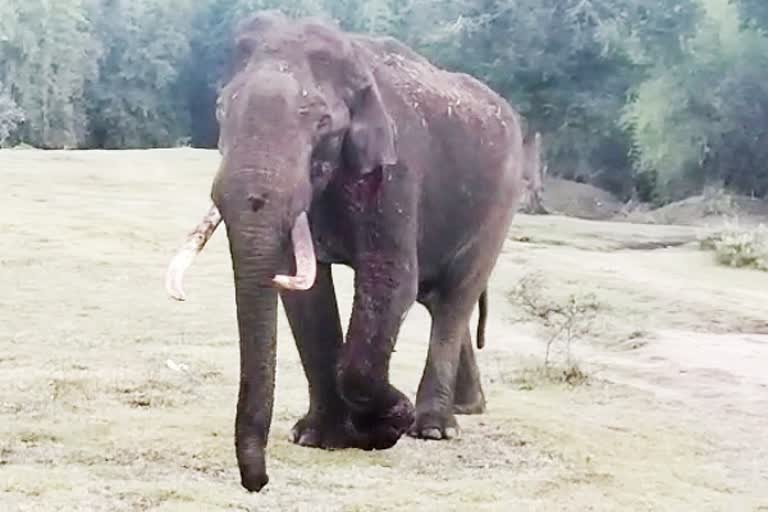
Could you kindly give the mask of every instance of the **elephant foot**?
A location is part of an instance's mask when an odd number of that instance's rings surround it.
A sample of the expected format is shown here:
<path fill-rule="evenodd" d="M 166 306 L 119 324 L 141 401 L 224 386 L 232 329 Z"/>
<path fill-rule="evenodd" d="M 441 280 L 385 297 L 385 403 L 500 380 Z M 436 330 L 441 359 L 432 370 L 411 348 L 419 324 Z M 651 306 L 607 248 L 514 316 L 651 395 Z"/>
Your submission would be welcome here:
<path fill-rule="evenodd" d="M 367 450 L 381 450 L 391 448 L 407 431 L 413 420 L 413 406 L 403 394 L 393 406 L 383 411 L 373 411 L 367 412 L 349 411 L 340 413 L 332 417 L 308 414 L 294 425 L 291 436 L 294 443 L 302 446 L 330 450 L 352 448 Z"/>
<path fill-rule="evenodd" d="M 367 444 L 367 440 L 361 434 L 356 431 L 351 422 L 348 414 L 342 414 L 333 418 L 316 415 L 308 414 L 294 425 L 291 434 L 292 442 L 301 446 L 329 450 L 352 448 L 362 448 Z"/>
<path fill-rule="evenodd" d="M 377 381 L 372 382 L 366 374 L 353 369 L 338 371 L 338 386 L 341 392 L 341 396 L 351 412 L 350 417 L 355 430 L 367 440 L 367 445 L 365 449 L 378 450 L 390 448 L 405 434 L 413 421 L 414 415 L 414 408 L 408 397 L 387 382 Z"/>
<path fill-rule="evenodd" d="M 413 437 L 428 440 L 447 440 L 459 437 L 460 431 L 457 421 L 452 413 L 421 412 L 423 413 L 417 413 L 416 418 L 408 433 Z"/>
<path fill-rule="evenodd" d="M 413 421 L 414 415 L 414 408 L 409 399 L 402 394 L 393 406 L 383 411 L 361 412 L 353 412 L 351 418 L 356 431 L 367 439 L 367 445 L 366 450 L 381 450 L 393 447 L 407 431 Z"/>

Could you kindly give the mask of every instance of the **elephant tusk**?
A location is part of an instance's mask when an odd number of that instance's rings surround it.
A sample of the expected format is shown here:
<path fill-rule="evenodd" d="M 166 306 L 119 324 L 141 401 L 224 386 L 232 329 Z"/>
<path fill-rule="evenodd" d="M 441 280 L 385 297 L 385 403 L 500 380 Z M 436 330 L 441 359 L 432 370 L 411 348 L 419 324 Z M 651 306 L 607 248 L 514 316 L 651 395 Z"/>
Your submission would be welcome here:
<path fill-rule="evenodd" d="M 185 300 L 185 296 L 183 288 L 183 279 L 186 271 L 192 263 L 197 255 L 203 248 L 214 232 L 220 223 L 222 218 L 218 209 L 215 205 L 211 205 L 208 212 L 203 219 L 187 237 L 183 244 L 172 259 L 168 267 L 165 278 L 165 288 L 170 297 L 181 302 Z"/>
<path fill-rule="evenodd" d="M 313 286 L 316 276 L 316 258 L 314 250 L 311 232 L 306 212 L 302 212 L 297 218 L 291 231 L 291 235 L 296 267 L 296 276 L 278 275 L 273 278 L 273 282 L 279 287 L 283 289 L 297 291 L 304 291 L 308 290 Z"/>

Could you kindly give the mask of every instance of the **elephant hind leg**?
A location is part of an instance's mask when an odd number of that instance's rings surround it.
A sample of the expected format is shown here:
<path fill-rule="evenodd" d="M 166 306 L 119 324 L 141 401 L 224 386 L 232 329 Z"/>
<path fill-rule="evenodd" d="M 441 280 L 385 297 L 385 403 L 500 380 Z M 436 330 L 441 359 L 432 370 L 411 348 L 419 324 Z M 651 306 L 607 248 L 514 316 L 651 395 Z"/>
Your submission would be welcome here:
<path fill-rule="evenodd" d="M 455 414 L 469 415 L 485 413 L 486 408 L 486 403 L 480 377 L 480 372 L 476 360 L 469 328 L 468 326 L 461 342 L 460 355 L 455 384 L 454 393 L 454 401 L 453 410 Z"/>
<path fill-rule="evenodd" d="M 460 397 L 462 402 L 466 398 L 476 402 L 477 396 L 470 397 L 465 394 L 472 391 L 471 386 L 463 385 L 460 390 L 461 394 L 457 395 L 457 380 L 460 374 L 463 383 L 473 384 L 472 372 L 479 376 L 473 357 L 459 372 L 462 351 L 465 344 L 471 350 L 468 321 L 472 311 L 473 303 L 466 300 L 466 295 L 459 294 L 456 301 L 443 300 L 427 305 L 432 317 L 432 324 L 427 361 L 417 393 L 415 420 L 409 432 L 411 436 L 426 439 L 438 440 L 456 437 L 460 431 L 454 415 L 456 398 Z"/>

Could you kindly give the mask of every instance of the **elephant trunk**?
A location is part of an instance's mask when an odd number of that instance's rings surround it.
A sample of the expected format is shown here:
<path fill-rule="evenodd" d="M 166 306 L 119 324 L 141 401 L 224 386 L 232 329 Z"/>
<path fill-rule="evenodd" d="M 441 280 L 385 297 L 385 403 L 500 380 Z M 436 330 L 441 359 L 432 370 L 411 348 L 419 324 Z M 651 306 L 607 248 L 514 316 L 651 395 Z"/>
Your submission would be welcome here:
<path fill-rule="evenodd" d="M 234 277 L 240 349 L 240 380 L 235 429 L 236 453 L 243 487 L 251 491 L 260 491 L 268 482 L 265 453 L 272 419 L 275 379 L 278 289 L 307 290 L 314 284 L 316 263 L 307 214 L 311 197 L 311 188 L 307 171 L 309 158 L 308 150 L 283 153 L 270 152 L 242 145 L 236 154 L 225 157 L 214 181 L 211 196 L 215 204 L 192 233 L 170 264 L 166 278 L 166 287 L 170 295 L 178 300 L 184 300 L 182 280 L 184 272 L 222 221 L 226 227 Z M 268 148 L 271 140 L 251 137 Z"/>
<path fill-rule="evenodd" d="M 240 381 L 235 430 L 236 453 L 243 487 L 251 491 L 259 491 L 268 481 L 265 456 L 272 416 L 275 380 L 276 348 L 277 294 L 273 288 L 259 288 L 255 290 L 248 281 L 241 277 L 236 279 L 236 297 L 240 344 Z M 248 268 L 248 264 L 238 264 L 242 271 Z"/>
<path fill-rule="evenodd" d="M 271 281 L 280 262 L 281 244 L 272 226 L 257 227 L 241 225 L 237 222 L 231 222 L 227 227 L 234 274 L 236 303 L 240 346 L 240 381 L 235 430 L 236 453 L 243 486 L 250 491 L 259 491 L 268 482 L 265 454 L 272 416 L 275 380 L 277 304 L 277 292 Z"/>
<path fill-rule="evenodd" d="M 275 383 L 277 302 L 279 286 L 295 289 L 308 289 L 314 282 L 315 257 L 306 212 L 308 205 L 308 183 L 304 183 L 298 162 L 286 161 L 275 156 L 261 154 L 257 165 L 224 169 L 214 183 L 213 196 L 226 226 L 233 268 L 240 347 L 240 382 L 235 429 L 236 453 L 243 486 L 250 491 L 258 491 L 268 483 L 265 453 L 271 424 Z M 293 251 L 296 264 L 291 265 Z M 297 275 L 280 275 L 294 271 Z"/>

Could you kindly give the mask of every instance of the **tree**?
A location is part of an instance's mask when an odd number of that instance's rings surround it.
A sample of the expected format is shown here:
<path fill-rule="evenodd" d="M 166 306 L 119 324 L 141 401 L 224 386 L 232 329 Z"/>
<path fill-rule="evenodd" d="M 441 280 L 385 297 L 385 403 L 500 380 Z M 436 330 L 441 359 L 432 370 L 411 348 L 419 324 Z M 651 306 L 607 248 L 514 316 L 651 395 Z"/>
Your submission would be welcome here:
<path fill-rule="evenodd" d="M 732 0 L 732 2 L 738 6 L 743 19 L 754 27 L 760 28 L 763 30 L 768 30 L 768 4 L 763 0 Z"/>
<path fill-rule="evenodd" d="M 19 124 L 25 119 L 22 111 L 10 96 L 4 90 L 2 83 L 0 83 L 0 148 L 4 145 L 15 132 Z"/>
<path fill-rule="evenodd" d="M 0 3 L 0 135 L 7 141 L 23 141 L 42 147 L 155 147 L 191 142 L 195 146 L 215 147 L 218 135 L 214 104 L 226 71 L 234 27 L 245 17 L 262 9 L 278 9 L 290 16 L 317 15 L 335 20 L 346 30 L 396 36 L 442 67 L 475 75 L 509 100 L 525 116 L 530 133 L 541 132 L 547 167 L 552 175 L 593 183 L 628 197 L 632 195 L 664 201 L 697 192 L 705 183 L 714 181 L 748 194 L 768 196 L 764 146 L 768 105 L 765 77 L 768 29 L 768 4 L 759 0 L 443 0 L 8 0 Z"/>
<path fill-rule="evenodd" d="M 429 14 L 419 16 L 424 20 L 438 20 L 433 30 L 415 32 L 424 34 L 414 42 L 434 60 L 448 68 L 463 71 L 478 77 L 512 102 L 528 120 L 532 129 L 543 132 L 549 167 L 552 174 L 585 181 L 597 182 L 618 192 L 628 194 L 631 187 L 632 166 L 628 158 L 629 141 L 620 126 L 616 123 L 633 76 L 632 64 L 624 55 L 609 51 L 606 44 L 598 37 L 602 21 L 590 9 L 594 4 L 580 0 L 522 0 L 512 3 L 492 0 L 477 2 L 431 2 L 422 6 Z"/>
<path fill-rule="evenodd" d="M 725 185 L 737 191 L 762 196 L 768 193 L 768 170 L 763 163 L 768 155 L 763 141 L 768 134 L 768 88 L 765 84 L 765 71 L 768 67 L 768 40 L 760 31 L 742 24 L 738 6 L 726 0 L 702 0 L 702 16 L 693 34 L 682 42 L 679 57 L 673 65 L 656 68 L 652 76 L 637 87 L 634 99 L 626 108 L 623 120 L 633 137 L 639 172 L 656 175 L 655 194 L 658 201 L 677 199 L 697 192 L 707 183 L 713 182 Z"/>
<path fill-rule="evenodd" d="M 179 82 L 181 68 L 191 58 L 189 41 L 195 4 L 192 0 L 96 0 L 90 11 L 93 19 L 97 20 L 95 31 L 103 49 L 98 64 L 98 76 L 88 84 L 90 147 L 123 148 L 173 146 L 185 139 L 189 133 L 187 105 L 178 91 L 182 88 Z"/>
<path fill-rule="evenodd" d="M 84 140 L 86 121 L 84 94 L 85 84 L 95 73 L 95 58 L 98 50 L 92 36 L 90 22 L 85 13 L 84 0 L 28 0 L 3 3 L 0 19 L 0 81 L 6 84 L 6 92 L 25 114 L 20 136 L 26 141 L 41 147 L 76 147 Z"/>
<path fill-rule="evenodd" d="M 357 2 L 353 0 L 326 0 L 323 6 L 326 13 L 332 18 L 338 21 L 341 27 L 347 30 L 364 33 L 389 35 L 403 39 L 408 39 L 408 34 L 412 21 L 411 17 L 420 3 L 415 0 L 370 0 L 363 2 Z"/>

